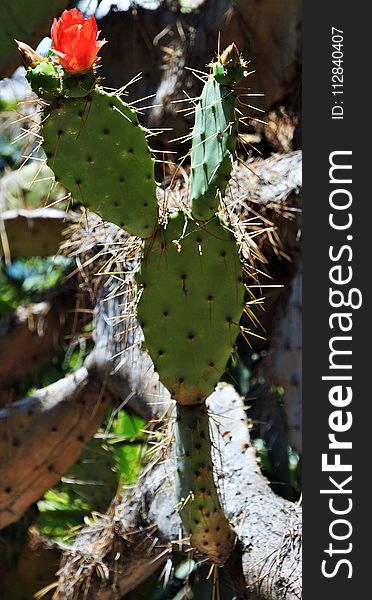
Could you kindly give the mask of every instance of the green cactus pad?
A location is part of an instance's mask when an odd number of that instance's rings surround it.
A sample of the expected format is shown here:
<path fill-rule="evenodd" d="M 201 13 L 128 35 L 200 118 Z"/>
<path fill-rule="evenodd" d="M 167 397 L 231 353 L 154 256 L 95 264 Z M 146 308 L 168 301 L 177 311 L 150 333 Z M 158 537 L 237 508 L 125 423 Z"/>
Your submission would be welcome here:
<path fill-rule="evenodd" d="M 213 476 L 213 466 L 211 454 L 211 445 L 208 414 L 205 406 L 178 406 L 175 427 L 176 461 L 177 468 L 176 477 L 176 490 L 181 520 L 193 546 L 210 557 L 216 564 L 223 564 L 229 557 L 234 547 L 236 536 L 222 510 Z"/>
<path fill-rule="evenodd" d="M 92 70 L 87 73 L 81 74 L 72 74 L 65 72 L 63 78 L 62 82 L 63 88 L 63 95 L 68 98 L 81 98 L 86 96 L 92 92 L 95 86 L 96 82 L 96 76 L 93 70 Z"/>
<path fill-rule="evenodd" d="M 42 61 L 33 68 L 26 69 L 26 78 L 30 84 L 33 91 L 41 98 L 47 100 L 53 100 L 61 93 L 61 80 L 59 72 L 55 65 L 47 61 Z"/>
<path fill-rule="evenodd" d="M 154 238 L 146 242 L 144 259 L 142 263 L 141 272 L 137 279 L 143 288 L 138 307 L 138 318 L 144 333 L 146 346 L 162 382 L 180 404 L 202 403 L 214 389 L 224 372 L 239 330 L 239 323 L 244 303 L 244 287 L 242 283 L 242 269 L 235 241 L 230 233 L 216 219 L 201 225 L 193 221 L 186 221 L 184 213 L 173 213 L 166 229 L 158 229 Z"/>
<path fill-rule="evenodd" d="M 221 85 L 215 81 L 214 77 L 210 76 L 204 87 L 196 110 L 191 157 L 190 196 L 191 209 L 194 218 L 201 220 L 208 220 L 217 212 L 220 198 L 224 193 L 230 177 L 233 161 L 233 153 L 236 147 L 238 124 L 238 118 L 235 111 L 235 95 L 230 87 Z"/>
<path fill-rule="evenodd" d="M 43 127 L 44 147 L 49 167 L 54 171 L 56 177 L 72 194 L 73 198 L 92 210 L 101 214 L 104 219 L 120 226 L 130 234 L 146 238 L 152 234 L 157 224 L 156 184 L 154 177 L 154 162 L 149 151 L 144 130 L 139 126 L 136 113 L 117 96 L 97 89 L 92 95 L 86 98 L 64 100 L 53 104 Z"/>

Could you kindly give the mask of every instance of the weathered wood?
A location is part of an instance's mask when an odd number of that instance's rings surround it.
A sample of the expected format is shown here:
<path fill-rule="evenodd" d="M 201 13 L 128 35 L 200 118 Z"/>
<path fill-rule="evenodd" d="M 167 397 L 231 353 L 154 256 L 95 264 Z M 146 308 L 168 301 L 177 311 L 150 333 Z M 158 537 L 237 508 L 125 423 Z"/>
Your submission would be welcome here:
<path fill-rule="evenodd" d="M 4 257 L 7 260 L 21 257 L 23 258 L 37 256 L 45 257 L 55 255 L 58 251 L 62 236 L 62 232 L 72 220 L 72 214 L 59 210 L 51 208 L 40 208 L 32 210 L 11 210 L 5 211 L 0 214 L 0 259 Z"/>
<path fill-rule="evenodd" d="M 301 511 L 298 506 L 275 495 L 259 472 L 254 451 L 251 447 L 243 402 L 230 385 L 220 385 L 209 400 L 217 470 L 217 480 L 227 515 L 238 534 L 239 546 L 226 567 L 228 574 L 233 569 L 233 581 L 239 598 L 254 598 L 298 600 L 301 596 Z M 106 515 L 92 526 L 85 528 L 70 551 L 66 553 L 59 580 L 58 597 L 69 600 L 87 597 L 103 600 L 118 600 L 147 577 L 181 544 L 179 533 L 181 525 L 177 511 L 174 484 L 174 462 L 162 460 L 142 477 L 133 491 L 115 502 Z"/>

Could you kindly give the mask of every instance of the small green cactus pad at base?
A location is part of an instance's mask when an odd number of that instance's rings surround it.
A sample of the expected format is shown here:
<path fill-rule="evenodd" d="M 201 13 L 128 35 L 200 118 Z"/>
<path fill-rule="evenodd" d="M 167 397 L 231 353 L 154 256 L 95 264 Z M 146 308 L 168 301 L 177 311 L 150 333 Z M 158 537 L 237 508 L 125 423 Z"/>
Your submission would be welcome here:
<path fill-rule="evenodd" d="M 193 546 L 205 554 L 217 564 L 223 564 L 229 557 L 235 545 L 236 536 L 222 510 L 213 476 L 213 466 L 211 454 L 211 444 L 209 428 L 209 417 L 205 406 L 183 406 L 177 405 L 177 416 L 175 425 L 176 463 L 176 492 L 181 520 Z"/>
<path fill-rule="evenodd" d="M 230 87 L 219 85 L 211 75 L 204 87 L 196 110 L 192 144 L 190 188 L 190 201 L 192 213 L 195 219 L 208 220 L 217 212 L 221 194 L 223 196 L 230 177 L 233 161 L 233 153 L 236 147 L 237 137 L 238 118 L 235 111 L 235 95 Z"/>
<path fill-rule="evenodd" d="M 41 98 L 48 100 L 52 100 L 60 94 L 61 86 L 61 82 L 57 68 L 52 63 L 45 61 L 38 63 L 34 68 L 27 69 L 26 74 L 26 78 L 30 84 L 33 91 Z"/>
<path fill-rule="evenodd" d="M 152 234 L 157 224 L 157 212 L 156 185 L 154 177 L 154 161 L 148 148 L 144 130 L 139 126 L 136 113 L 118 97 L 96 89 L 93 94 L 85 98 L 57 100 L 51 107 L 50 112 L 43 126 L 43 148 L 46 154 L 48 166 L 54 171 L 56 177 L 72 194 L 73 198 L 92 210 L 101 214 L 104 219 L 120 226 L 130 234 L 146 238 Z"/>
<path fill-rule="evenodd" d="M 221 225 L 217 218 L 202 226 L 193 221 L 186 221 L 185 213 L 173 213 L 166 229 L 158 229 L 155 236 L 146 242 L 144 258 L 137 281 L 143 287 L 138 307 L 138 319 L 144 332 L 146 346 L 161 380 L 177 401 L 182 404 L 194 404 L 203 402 L 214 389 L 224 372 L 239 332 L 239 324 L 244 304 L 244 287 L 242 281 L 242 269 L 235 241 L 230 232 Z"/>

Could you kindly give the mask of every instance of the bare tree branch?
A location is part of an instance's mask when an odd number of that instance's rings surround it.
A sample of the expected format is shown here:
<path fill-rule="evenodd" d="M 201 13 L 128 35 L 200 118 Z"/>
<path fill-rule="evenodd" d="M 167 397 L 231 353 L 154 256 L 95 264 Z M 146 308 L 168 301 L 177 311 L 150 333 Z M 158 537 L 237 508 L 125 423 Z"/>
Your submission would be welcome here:
<path fill-rule="evenodd" d="M 249 435 L 243 403 L 231 386 L 223 385 L 210 397 L 209 406 L 212 416 L 212 429 L 215 447 L 215 463 L 217 467 L 217 478 L 227 515 L 238 534 L 239 544 L 226 569 L 232 576 L 239 599 L 256 597 L 274 600 L 297 600 L 301 597 L 300 584 L 301 554 L 301 511 L 297 506 L 275 495 L 259 472 L 254 451 L 250 446 Z M 174 461 L 163 461 L 145 473 L 134 490 L 114 503 L 108 513 L 93 525 L 86 528 L 78 538 L 72 550 L 66 553 L 59 581 L 59 597 L 69 600 L 87 597 L 103 600 L 118 600 L 147 577 L 171 554 L 172 548 L 182 544 L 179 539 L 180 522 L 176 507 L 174 484 Z"/>
<path fill-rule="evenodd" d="M 150 359 L 136 344 L 131 351 L 112 359 L 115 346 L 115 330 L 112 325 L 111 316 L 120 314 L 122 300 L 115 296 L 106 302 L 106 296 L 114 283 L 100 287 L 95 313 L 95 348 L 85 361 L 85 365 L 74 373 L 35 393 L 32 397 L 14 402 L 0 410 L 0 468 L 2 483 L 0 490 L 0 528 L 16 521 L 31 504 L 39 499 L 45 491 L 57 483 L 65 472 L 78 458 L 83 448 L 101 424 L 112 401 L 121 406 L 127 405 L 146 419 L 162 413 L 168 402 L 169 395 L 160 384 Z M 21 367 L 17 368 L 20 352 L 15 356 L 6 354 L 2 366 L 4 379 L 13 370 L 18 377 L 22 371 Z M 19 341 L 21 345 L 26 342 L 28 329 L 19 333 Z M 130 334 L 135 338 L 140 335 L 138 328 Z M 9 336 L 4 341 L 4 349 L 9 346 Z"/>

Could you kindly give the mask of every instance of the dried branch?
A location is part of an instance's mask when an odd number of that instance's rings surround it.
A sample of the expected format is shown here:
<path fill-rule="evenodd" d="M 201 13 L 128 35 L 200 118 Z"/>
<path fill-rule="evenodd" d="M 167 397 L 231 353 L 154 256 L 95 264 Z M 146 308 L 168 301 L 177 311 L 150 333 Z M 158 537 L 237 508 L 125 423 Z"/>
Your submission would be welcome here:
<path fill-rule="evenodd" d="M 239 545 L 226 568 L 232 579 L 239 598 L 257 597 L 273 600 L 298 600 L 301 596 L 300 586 L 301 552 L 301 512 L 299 507 L 275 495 L 258 471 L 254 450 L 250 446 L 249 436 L 243 402 L 230 385 L 219 386 L 209 400 L 219 485 L 226 512 L 238 534 Z M 86 597 L 112 600 L 119 599 L 157 569 L 171 554 L 172 548 L 187 547 L 179 538 L 180 522 L 176 507 L 173 460 L 162 461 L 144 474 L 134 490 L 114 503 L 107 513 L 93 525 L 84 529 L 71 550 L 66 554 L 60 574 L 57 598 L 72 600 Z"/>

